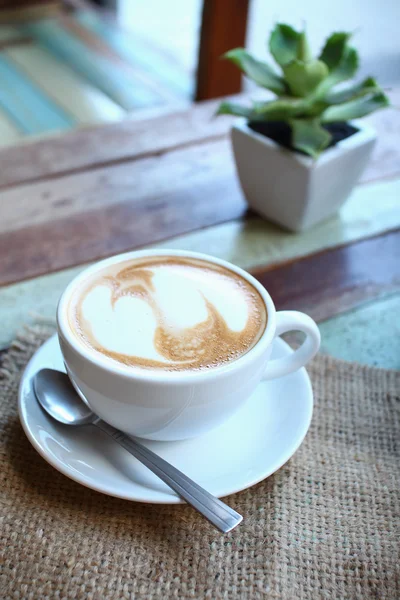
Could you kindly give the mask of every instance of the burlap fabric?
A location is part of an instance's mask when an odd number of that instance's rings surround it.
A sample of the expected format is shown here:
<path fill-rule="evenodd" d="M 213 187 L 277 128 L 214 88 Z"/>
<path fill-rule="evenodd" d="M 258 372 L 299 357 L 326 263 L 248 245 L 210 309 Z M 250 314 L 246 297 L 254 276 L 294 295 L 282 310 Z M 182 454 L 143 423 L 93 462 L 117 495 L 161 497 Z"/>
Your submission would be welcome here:
<path fill-rule="evenodd" d="M 188 506 L 151 506 L 113 499 L 80 486 L 57 472 L 40 457 L 25 438 L 17 417 L 17 387 L 21 372 L 28 359 L 49 333 L 42 329 L 29 332 L 18 340 L 4 358 L 1 386 L 1 472 L 2 552 L 0 596 L 5 599 L 190 599 L 341 599 L 400 599 L 399 544 L 399 467 L 400 374 L 342 362 L 319 356 L 310 367 L 316 402 L 312 426 L 300 450 L 278 473 L 253 488 L 230 497 L 227 501 L 244 515 L 244 522 L 228 535 L 221 535 Z"/>

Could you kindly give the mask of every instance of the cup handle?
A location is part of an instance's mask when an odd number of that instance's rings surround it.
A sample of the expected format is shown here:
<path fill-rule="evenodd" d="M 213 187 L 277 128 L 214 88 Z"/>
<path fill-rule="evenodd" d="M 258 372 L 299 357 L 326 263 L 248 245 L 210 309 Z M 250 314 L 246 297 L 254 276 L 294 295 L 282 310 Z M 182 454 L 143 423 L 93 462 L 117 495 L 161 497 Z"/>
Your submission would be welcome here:
<path fill-rule="evenodd" d="M 317 353 L 320 346 L 320 334 L 317 324 L 307 315 L 297 311 L 279 311 L 276 315 L 277 321 L 275 337 L 287 332 L 296 330 L 305 333 L 306 337 L 301 346 L 289 355 L 282 358 L 274 359 L 269 361 L 262 379 L 272 379 L 281 377 L 289 374 L 299 369 L 307 364 Z"/>

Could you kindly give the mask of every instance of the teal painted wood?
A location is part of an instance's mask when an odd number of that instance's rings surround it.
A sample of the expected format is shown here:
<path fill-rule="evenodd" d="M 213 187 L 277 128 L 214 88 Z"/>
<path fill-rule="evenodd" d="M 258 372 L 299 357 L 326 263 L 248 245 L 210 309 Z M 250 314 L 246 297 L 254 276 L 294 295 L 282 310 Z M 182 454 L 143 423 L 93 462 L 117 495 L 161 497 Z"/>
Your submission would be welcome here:
<path fill-rule="evenodd" d="M 135 66 L 140 67 L 148 73 L 152 75 L 179 96 L 188 99 L 192 98 L 194 90 L 194 83 L 191 77 L 183 71 L 184 69 L 175 68 L 171 61 L 163 57 L 162 53 L 153 50 L 150 46 L 144 45 L 134 36 L 130 36 L 116 27 L 100 18 L 94 11 L 79 11 L 76 15 L 76 20 L 94 34 L 102 39 L 116 52 L 123 58 Z"/>
<path fill-rule="evenodd" d="M 94 52 L 55 21 L 51 20 L 44 20 L 20 25 L 23 32 L 30 36 L 61 60 L 65 62 L 93 85 L 102 91 L 127 111 L 142 107 L 154 106 L 161 103 L 162 99 L 155 92 L 144 87 L 143 83 L 135 79 L 133 75 L 119 67 L 112 61 Z"/>
<path fill-rule="evenodd" d="M 12 61 L 0 53 L 0 105 L 10 118 L 23 133 L 30 134 L 39 134 L 54 131 L 62 131 L 71 129 L 75 124 L 74 119 L 66 113 L 49 98 L 23 73 L 18 68 Z"/>
<path fill-rule="evenodd" d="M 400 325 L 398 316 L 400 309 L 400 295 L 396 293 L 387 297 L 366 304 L 358 308 L 319 324 L 322 340 L 321 351 L 344 360 L 354 361 L 375 366 L 400 370 Z"/>

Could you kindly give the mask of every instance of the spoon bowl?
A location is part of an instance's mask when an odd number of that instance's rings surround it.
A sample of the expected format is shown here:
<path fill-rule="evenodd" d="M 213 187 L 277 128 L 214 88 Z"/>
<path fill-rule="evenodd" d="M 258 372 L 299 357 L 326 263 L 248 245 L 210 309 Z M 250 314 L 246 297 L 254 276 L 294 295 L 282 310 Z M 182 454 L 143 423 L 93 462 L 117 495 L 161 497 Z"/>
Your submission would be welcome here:
<path fill-rule="evenodd" d="M 105 432 L 149 469 L 221 531 L 228 532 L 238 525 L 242 520 L 242 516 L 196 483 L 172 465 L 141 444 L 102 420 L 94 413 L 90 409 L 80 397 L 73 386 L 67 374 L 50 369 L 42 369 L 35 376 L 33 380 L 33 386 L 36 397 L 43 410 L 57 421 L 65 425 L 74 426 L 93 425 Z"/>
<path fill-rule="evenodd" d="M 39 403 L 46 412 L 57 421 L 66 425 L 84 425 L 93 424 L 97 417 L 83 401 L 78 395 L 72 385 L 68 376 L 64 373 L 51 369 L 42 369 L 35 376 L 33 382 L 34 392 Z"/>

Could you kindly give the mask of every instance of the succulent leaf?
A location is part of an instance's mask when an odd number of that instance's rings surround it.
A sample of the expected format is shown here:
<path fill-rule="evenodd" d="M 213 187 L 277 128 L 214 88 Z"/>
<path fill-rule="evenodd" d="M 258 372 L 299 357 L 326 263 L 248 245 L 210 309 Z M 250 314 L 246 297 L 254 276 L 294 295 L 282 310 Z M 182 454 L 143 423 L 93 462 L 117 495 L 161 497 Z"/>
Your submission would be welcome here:
<path fill-rule="evenodd" d="M 254 58 L 243 48 L 236 48 L 224 54 L 224 58 L 229 60 L 239 67 L 244 74 L 261 86 L 279 95 L 285 93 L 286 89 L 286 86 L 283 80 L 274 70 L 270 65 Z"/>
<path fill-rule="evenodd" d="M 292 119 L 290 123 L 292 130 L 292 146 L 297 149 L 302 151 L 316 159 L 322 151 L 328 146 L 331 140 L 331 136 L 329 132 L 324 129 L 316 119 Z"/>
<path fill-rule="evenodd" d="M 252 119 L 253 109 L 249 107 L 243 106 L 239 104 L 227 101 L 221 103 L 217 111 L 216 115 L 222 115 L 226 114 L 244 117 L 250 120 Z"/>
<path fill-rule="evenodd" d="M 269 102 L 257 104 L 254 109 L 255 114 L 261 119 L 265 121 L 287 121 L 292 117 L 296 116 L 302 112 L 303 106 L 302 101 L 298 99 L 284 98 L 285 99 L 274 100 Z"/>
<path fill-rule="evenodd" d="M 300 34 L 294 29 L 288 25 L 284 24 L 277 24 L 271 34 L 269 42 L 269 48 L 272 55 L 278 64 L 283 67 L 297 58 Z"/>
<path fill-rule="evenodd" d="M 327 108 L 322 117 L 322 122 L 327 123 L 341 121 L 347 121 L 353 119 L 360 118 L 369 114 L 374 111 L 389 106 L 389 101 L 385 94 L 379 91 L 379 92 L 366 96 L 357 98 L 357 99 Z"/>
<path fill-rule="evenodd" d="M 305 30 L 299 35 L 299 36 L 297 52 L 297 59 L 301 60 L 302 61 L 310 61 L 312 60 L 312 56 Z"/>
<path fill-rule="evenodd" d="M 327 40 L 323 49 L 319 57 L 319 60 L 322 60 L 327 66 L 330 71 L 331 71 L 337 67 L 343 59 L 348 39 L 350 38 L 350 34 L 345 32 L 338 32 L 332 34 Z"/>
<path fill-rule="evenodd" d="M 295 59 L 289 64 L 283 67 L 283 69 L 286 81 L 293 95 L 297 96 L 304 97 L 314 91 L 317 87 L 328 75 L 328 68 L 322 61 L 316 60 L 305 62 Z"/>
<path fill-rule="evenodd" d="M 275 93 L 279 97 L 273 101 L 257 102 L 251 107 L 245 107 L 228 101 L 221 104 L 217 114 L 229 114 L 244 117 L 251 121 L 282 121 L 291 126 L 293 136 L 292 143 L 293 147 L 315 157 L 328 146 L 331 139 L 330 133 L 323 127 L 324 123 L 346 121 L 364 116 L 375 110 L 389 106 L 389 100 L 373 78 L 369 77 L 358 83 L 336 89 L 335 86 L 353 77 L 358 67 L 358 55 L 356 50 L 348 45 L 351 34 L 344 32 L 333 33 L 327 40 L 318 59 L 312 59 L 305 31 L 300 33 L 288 25 L 280 23 L 275 26 L 270 36 L 269 43 L 270 52 L 283 71 L 282 77 L 270 65 L 253 58 L 244 48 L 237 48 L 225 54 L 225 58 L 237 65 L 242 72 L 261 86 Z"/>
<path fill-rule="evenodd" d="M 362 96 L 381 90 L 374 78 L 369 77 L 361 82 L 354 84 L 343 89 L 337 91 L 333 90 L 326 95 L 325 99 L 328 105 L 340 104 L 356 98 Z"/>
<path fill-rule="evenodd" d="M 339 63 L 320 84 L 319 90 L 319 95 L 324 95 L 334 86 L 353 77 L 358 69 L 359 63 L 358 53 L 353 47 L 346 47 L 342 59 Z"/>

